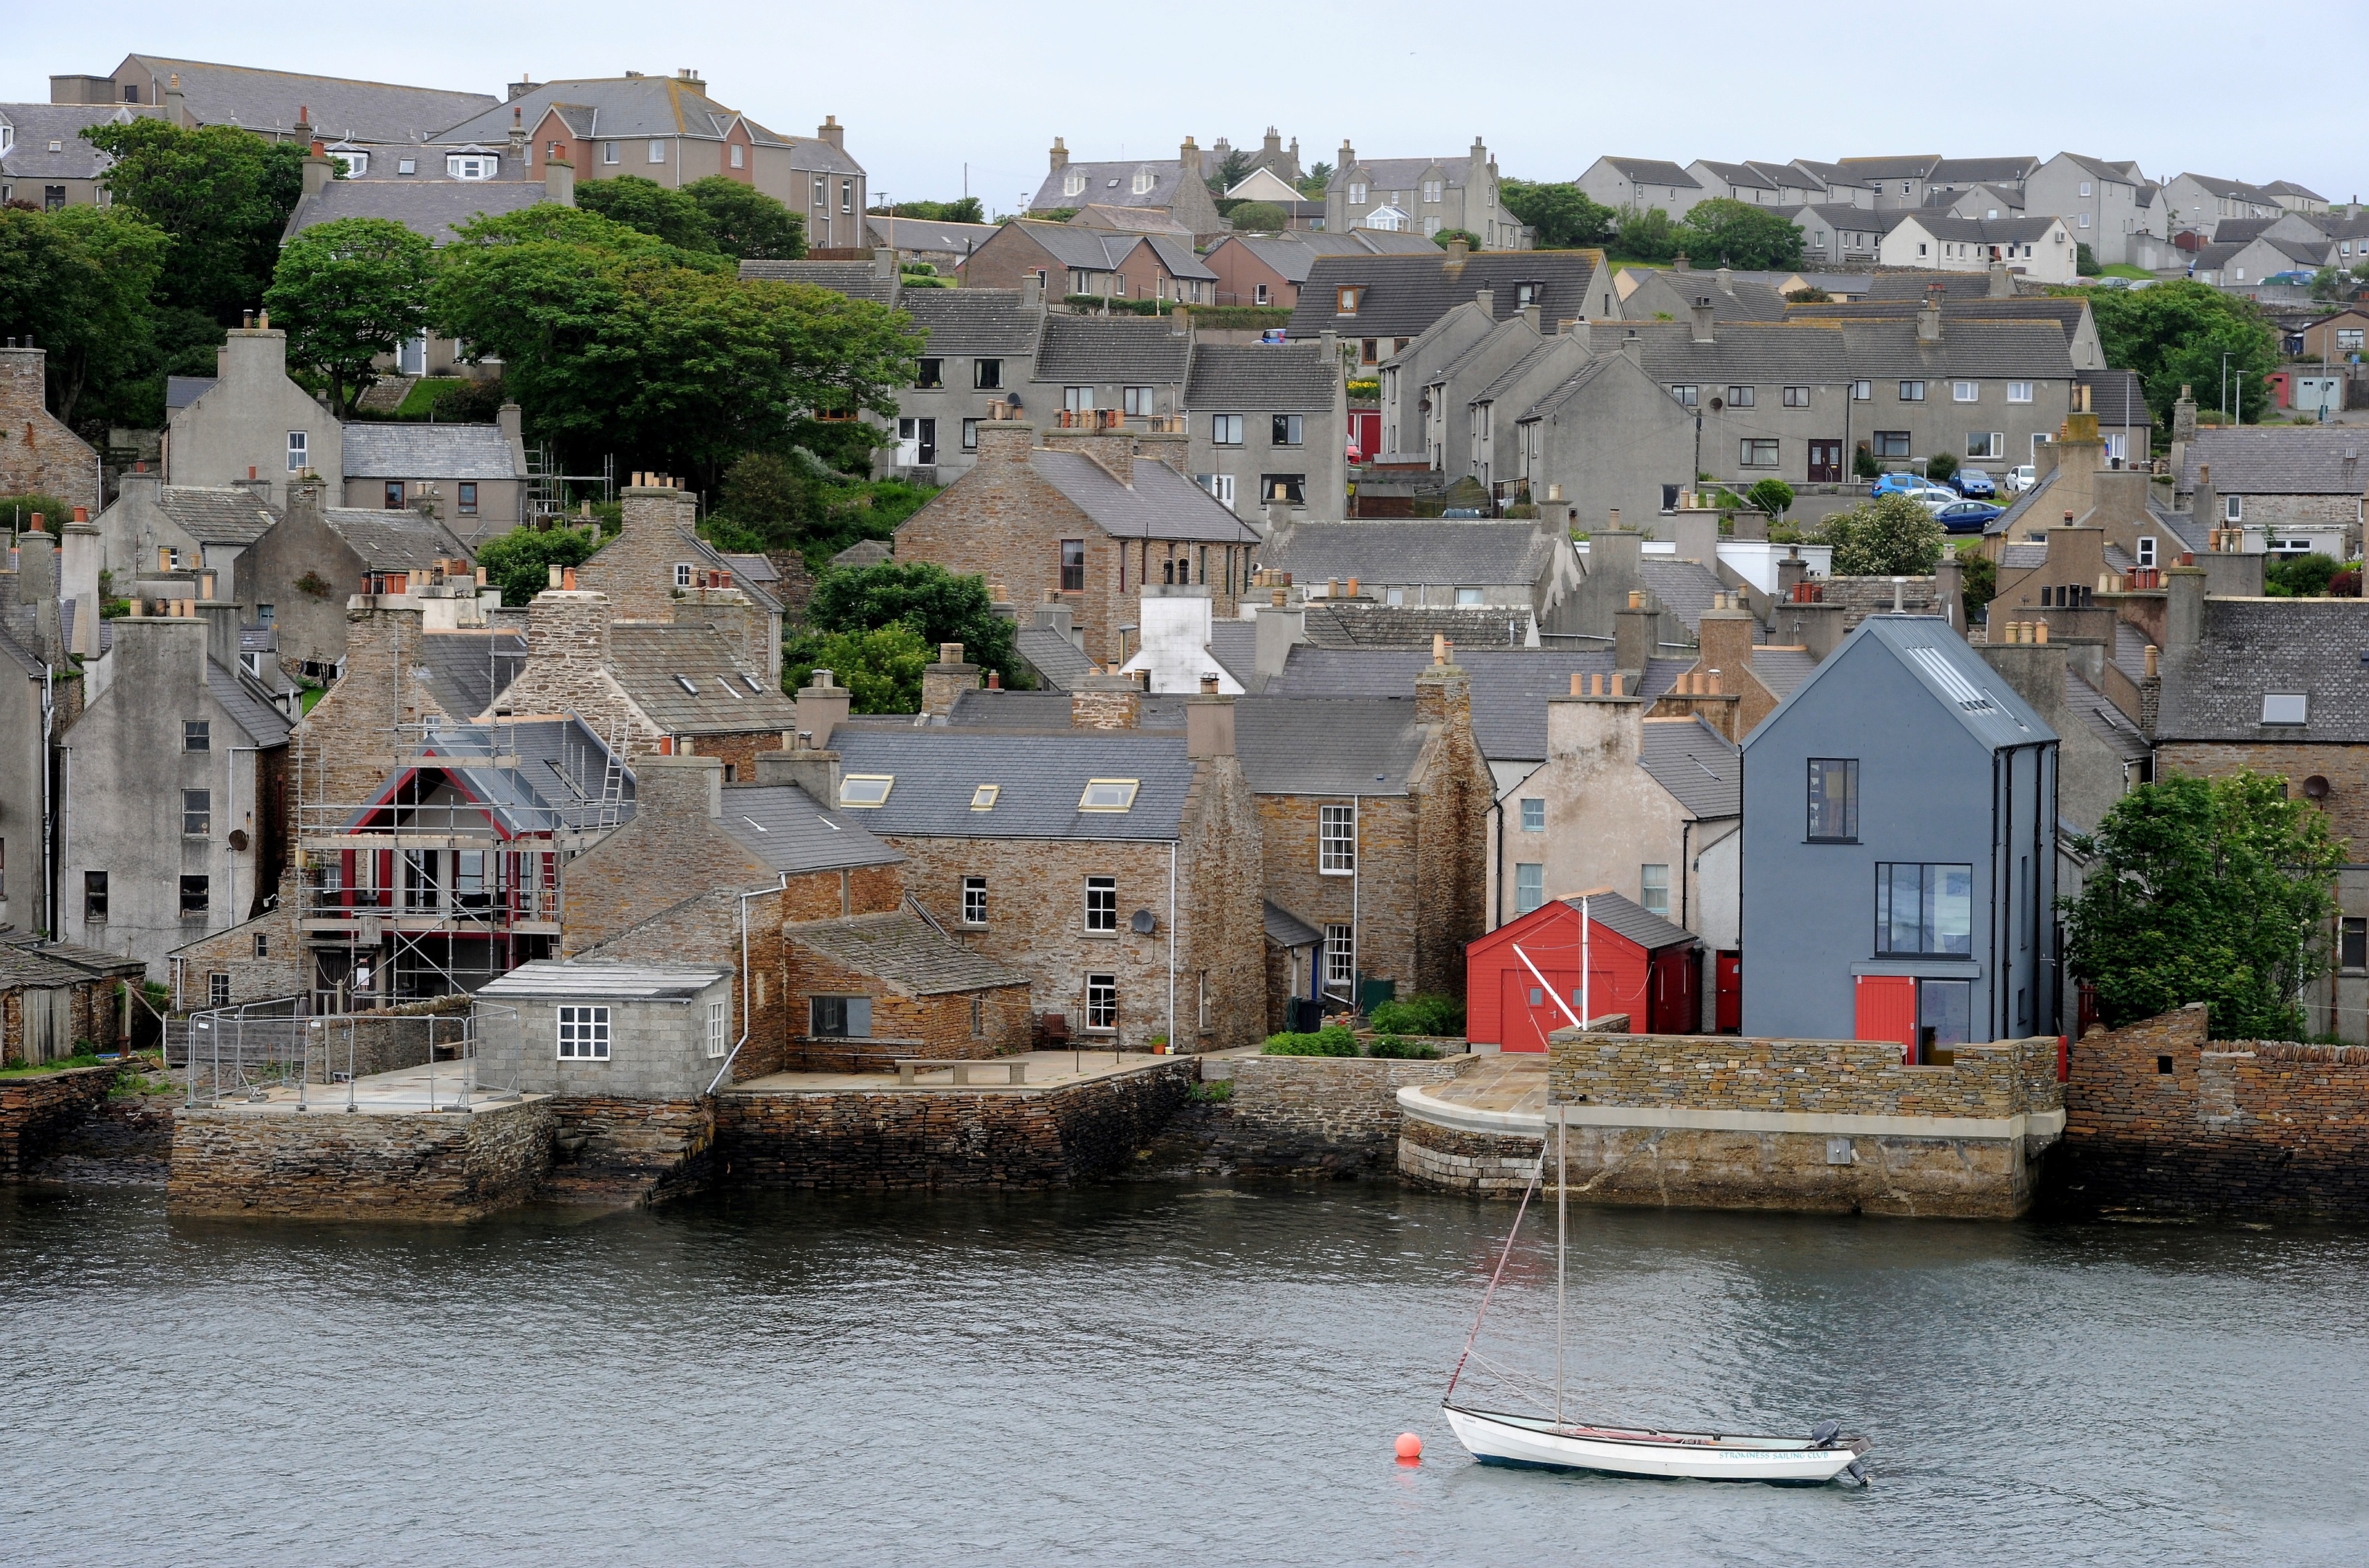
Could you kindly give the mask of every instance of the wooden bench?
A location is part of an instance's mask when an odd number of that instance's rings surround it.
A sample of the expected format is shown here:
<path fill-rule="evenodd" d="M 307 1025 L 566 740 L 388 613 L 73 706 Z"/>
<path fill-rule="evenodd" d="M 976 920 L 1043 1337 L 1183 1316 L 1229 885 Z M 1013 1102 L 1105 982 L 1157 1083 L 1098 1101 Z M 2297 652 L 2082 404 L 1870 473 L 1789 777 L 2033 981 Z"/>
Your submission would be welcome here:
<path fill-rule="evenodd" d="M 898 1059 L 895 1062 L 900 1086 L 916 1086 L 918 1073 L 944 1070 L 951 1070 L 954 1086 L 969 1085 L 971 1070 L 978 1068 L 1001 1069 L 1005 1071 L 1007 1084 L 1025 1084 L 1027 1062 L 1020 1059 Z"/>

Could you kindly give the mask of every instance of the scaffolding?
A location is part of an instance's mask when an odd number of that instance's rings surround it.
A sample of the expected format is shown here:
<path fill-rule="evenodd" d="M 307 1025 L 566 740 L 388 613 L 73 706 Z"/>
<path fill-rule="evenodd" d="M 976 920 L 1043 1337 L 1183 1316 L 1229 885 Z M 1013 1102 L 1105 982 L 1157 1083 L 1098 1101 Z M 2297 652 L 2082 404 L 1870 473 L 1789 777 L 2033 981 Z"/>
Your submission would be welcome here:
<path fill-rule="evenodd" d="M 473 1000 L 466 1011 L 405 1014 L 360 1013 L 306 1014 L 307 997 L 296 996 L 193 1013 L 180 1037 L 187 1071 L 185 1104 L 193 1108 L 228 1104 L 291 1104 L 296 1109 L 385 1112 L 468 1110 L 474 1104 L 520 1099 L 519 1010 Z"/>
<path fill-rule="evenodd" d="M 565 513 L 569 504 L 568 486 L 574 485 L 598 489 L 600 501 L 604 505 L 615 501 L 617 489 L 614 453 L 603 455 L 600 474 L 569 475 L 562 471 L 563 464 L 547 443 L 539 443 L 529 450 L 525 516 L 531 526 L 545 526 Z"/>

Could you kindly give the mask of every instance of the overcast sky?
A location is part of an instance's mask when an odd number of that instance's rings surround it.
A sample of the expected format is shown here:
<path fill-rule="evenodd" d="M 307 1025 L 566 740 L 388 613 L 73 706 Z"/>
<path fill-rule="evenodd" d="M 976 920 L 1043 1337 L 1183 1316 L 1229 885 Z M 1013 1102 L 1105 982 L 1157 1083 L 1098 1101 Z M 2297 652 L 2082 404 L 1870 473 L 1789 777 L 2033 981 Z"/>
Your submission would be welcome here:
<path fill-rule="evenodd" d="M 1366 156 L 1447 156 L 1482 135 L 1508 177 L 1570 179 L 1600 154 L 1722 160 L 1928 153 L 1963 156 L 2076 152 L 2137 162 L 2157 178 L 2189 170 L 2261 182 L 2290 177 L 2337 201 L 2369 189 L 2350 78 L 2340 69 L 2317 88 L 2318 67 L 2369 53 L 2369 4 L 2308 0 L 2271 7 L 2195 3 L 1929 8 L 1847 0 L 1805 8 L 1703 0 L 1673 10 L 1513 0 L 1471 11 L 1459 4 L 1253 6 L 866 4 L 692 6 L 575 0 L 558 6 L 417 3 L 398 8 L 120 0 L 91 7 L 14 5 L 0 58 L 0 101 L 46 101 L 49 73 L 108 73 L 130 52 L 499 94 L 505 81 L 702 69 L 711 95 L 778 132 L 806 133 L 835 113 L 878 194 L 947 200 L 968 187 L 993 210 L 1013 211 L 1042 177 L 1056 133 L 1082 159 L 1172 155 L 1184 135 L 1254 146 L 1268 123 L 1299 141 L 1303 163 L 1332 159 L 1345 136 Z"/>

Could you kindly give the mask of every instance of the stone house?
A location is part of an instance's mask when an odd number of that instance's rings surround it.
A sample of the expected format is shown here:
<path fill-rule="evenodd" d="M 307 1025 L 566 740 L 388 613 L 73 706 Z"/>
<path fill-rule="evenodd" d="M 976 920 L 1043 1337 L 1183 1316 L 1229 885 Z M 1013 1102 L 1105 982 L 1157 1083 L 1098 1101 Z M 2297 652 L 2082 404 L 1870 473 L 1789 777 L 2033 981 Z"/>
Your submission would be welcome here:
<path fill-rule="evenodd" d="M 477 546 L 524 523 L 528 472 L 518 405 L 505 405 L 496 424 L 352 424 L 345 428 L 345 507 L 418 511 L 442 522 L 475 553 Z"/>
<path fill-rule="evenodd" d="M 1015 219 L 970 254 L 961 269 L 965 287 L 1017 289 L 1033 281 L 1049 296 L 1211 303 L 1217 280 L 1194 252 L 1189 236 Z"/>
<path fill-rule="evenodd" d="M 1963 1045 L 2058 1033 L 2062 998 L 2054 917 L 2058 738 L 2043 719 L 1940 617 L 1883 614 L 1869 617 L 1743 741 L 1742 1028 L 1750 1035 L 1899 1041 L 1912 1064 Z"/>
<path fill-rule="evenodd" d="M 694 498 L 680 488 L 637 474 L 638 483 L 622 489 L 623 528 L 574 571 L 579 590 L 605 594 L 616 620 L 710 625 L 731 645 L 742 667 L 761 671 L 775 689 L 781 681 L 782 605 L 766 589 L 735 573 L 724 556 L 696 534 Z"/>
<path fill-rule="evenodd" d="M 1329 333 L 1312 344 L 1260 345 L 1196 342 L 1191 349 L 1182 405 L 1189 411 L 1187 461 L 1193 478 L 1239 516 L 1259 519 L 1280 500 L 1295 520 L 1338 521 L 1345 512 L 1347 483 L 1345 387 L 1337 346 Z"/>
<path fill-rule="evenodd" d="M 0 494 L 43 493 L 96 514 L 100 503 L 99 458 L 93 449 L 48 411 L 45 349 L 10 338 L 0 348 Z"/>
<path fill-rule="evenodd" d="M 1191 233 L 1199 241 L 1213 241 L 1230 230 L 1218 212 L 1205 179 L 1203 153 L 1190 135 L 1184 139 L 1176 159 L 1108 162 L 1073 162 L 1062 138 L 1057 136 L 1048 154 L 1049 171 L 1028 205 L 1031 215 L 1076 209 L 1090 203 L 1141 210 L 1167 218 Z"/>
<path fill-rule="evenodd" d="M 1448 519 L 1297 523 L 1279 528 L 1253 552 L 1258 568 L 1288 573 L 1313 596 L 1319 584 L 1390 604 L 1507 605 L 1528 610 L 1548 630 L 1560 624 L 1555 612 L 1581 578 L 1565 534 L 1539 521 Z"/>
<path fill-rule="evenodd" d="M 331 413 L 286 375 L 286 333 L 269 327 L 268 312 L 258 324 L 231 329 L 218 353 L 217 375 L 209 381 L 179 377 L 168 401 L 163 481 L 169 485 L 220 488 L 244 480 L 260 483 L 262 501 L 282 505 L 295 481 L 317 476 L 338 493 L 343 486 L 342 427 Z"/>
<path fill-rule="evenodd" d="M 1467 254 L 1459 241 L 1427 254 L 1324 254 L 1312 263 L 1286 331 L 1292 338 L 1312 338 L 1328 330 L 1358 346 L 1357 363 L 1377 367 L 1456 308 L 1485 295 L 1492 318 L 1502 323 L 1532 304 L 1539 308 L 1539 331 L 1557 330 L 1564 321 L 1614 315 L 1616 297 L 1610 272 L 1598 250 Z"/>
<path fill-rule="evenodd" d="M 1294 308 L 1316 257 L 1328 254 L 1435 254 L 1438 246 L 1424 235 L 1361 228 L 1341 233 L 1294 228 L 1278 235 L 1231 234 L 1210 248 L 1201 259 L 1217 279 L 1211 303 Z"/>
<path fill-rule="evenodd" d="M 275 142 L 294 141 L 298 125 L 309 118 L 314 125 L 354 139 L 416 144 L 461 118 L 491 109 L 498 101 L 487 95 L 184 60 L 134 52 L 106 75 L 53 74 L 49 78 L 52 103 L 161 106 L 168 121 L 191 128 L 229 124 Z"/>
<path fill-rule="evenodd" d="M 601 593 L 563 587 L 541 592 L 527 607 L 527 657 L 511 680 L 495 694 L 486 717 L 566 713 L 581 719 L 635 761 L 652 752 L 720 758 L 726 782 L 754 780 L 759 753 L 782 750 L 797 723 L 796 710 L 773 680 L 740 661 L 737 646 L 706 624 L 612 620 L 612 605 Z"/>
<path fill-rule="evenodd" d="M 446 577 L 450 562 L 465 561 L 468 551 L 441 522 L 418 512 L 342 508 L 327 505 L 328 485 L 316 480 L 291 484 L 284 514 L 235 556 L 228 593 L 237 601 L 245 624 L 275 628 L 280 663 L 290 673 L 320 681 L 334 678 L 346 653 L 349 598 L 353 595 L 403 595 L 416 583 Z M 206 499 L 210 516 L 227 510 L 209 495 Z M 219 525 L 228 531 L 238 521 L 232 516 Z"/>
<path fill-rule="evenodd" d="M 246 553 L 281 521 L 279 513 L 258 495 L 261 483 L 214 487 L 166 485 L 143 464 L 120 477 L 117 500 L 97 517 L 100 569 L 111 577 L 117 598 L 191 598 L 191 594 L 167 590 L 167 584 L 194 583 L 199 573 L 213 573 L 217 596 L 235 600 L 244 582 L 239 562 Z"/>
<path fill-rule="evenodd" d="M 112 1053 L 123 1047 L 129 1017 L 124 986 L 137 984 L 143 968 L 137 961 L 63 941 L 50 941 L 13 928 L 0 927 L 0 1067 L 36 1066 L 86 1052 Z"/>
<path fill-rule="evenodd" d="M 173 951 L 251 919 L 278 893 L 290 858 L 286 809 L 290 720 L 274 704 L 272 692 L 240 665 L 236 604 L 211 601 L 195 605 L 195 614 L 127 616 L 114 621 L 105 678 L 63 740 L 68 787 L 61 800 L 66 856 L 61 885 L 61 930 L 84 944 L 141 960 L 152 979 L 164 981 Z"/>
<path fill-rule="evenodd" d="M 1035 1012 L 1060 1015 L 1066 1036 L 1092 1047 L 1141 1049 L 1157 1036 L 1189 1053 L 1252 1045 L 1266 1033 L 1258 811 L 1235 749 L 1232 698 L 1190 698 L 1184 735 L 1136 730 L 1133 692 L 1076 693 L 1093 709 L 1085 733 L 996 734 L 959 728 L 841 727 L 830 738 L 839 758 L 835 804 L 907 855 L 906 887 L 920 912 L 967 946 L 1028 976 Z"/>
<path fill-rule="evenodd" d="M 1548 701 L 1549 755 L 1539 766 L 1502 795 L 1490 819 L 1489 928 L 1585 890 L 1608 889 L 1631 898 L 1644 910 L 1694 934 L 1716 953 L 1732 954 L 1740 946 L 1741 765 L 1738 749 L 1702 716 L 1649 717 L 1644 701 L 1589 684 L 1588 690 Z"/>
<path fill-rule="evenodd" d="M 1325 231 L 1337 234 L 1361 228 L 1416 234 L 1427 238 L 1447 230 L 1462 230 L 1488 250 L 1527 249 L 1534 235 L 1504 207 L 1496 162 L 1479 136 L 1462 157 L 1362 159 L 1345 140 L 1325 193 Z"/>
<path fill-rule="evenodd" d="M 2358 429 L 2341 426 L 2206 428 L 2183 443 L 2174 487 L 2206 527 L 2237 527 L 2260 538 L 2272 555 L 2315 549 L 2346 561 L 2360 554 L 2365 497 L 2369 497 L 2369 465 Z"/>
<path fill-rule="evenodd" d="M 1214 615 L 1230 620 L 1244 588 L 1258 534 L 1184 475 L 1184 432 L 1127 429 L 1113 418 L 1101 428 L 1047 429 L 1040 448 L 1035 424 L 1011 419 L 984 421 L 975 464 L 897 529 L 897 557 L 926 561 L 1002 586 L 1008 602 L 1066 604 L 1087 657 L 1113 665 L 1125 661 L 1140 591 L 1148 581 L 1200 583 L 1211 590 Z"/>

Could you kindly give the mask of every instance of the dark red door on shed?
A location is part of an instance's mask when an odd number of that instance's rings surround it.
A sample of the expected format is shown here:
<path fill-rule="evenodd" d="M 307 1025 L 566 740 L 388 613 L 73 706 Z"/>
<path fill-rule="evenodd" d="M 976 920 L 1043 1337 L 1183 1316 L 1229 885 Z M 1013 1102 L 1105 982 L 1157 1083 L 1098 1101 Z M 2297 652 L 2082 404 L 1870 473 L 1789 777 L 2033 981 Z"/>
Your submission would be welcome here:
<path fill-rule="evenodd" d="M 1741 961 L 1740 951 L 1721 951 L 1716 956 L 1715 978 L 1715 1029 L 1721 1033 L 1741 1033 Z"/>

